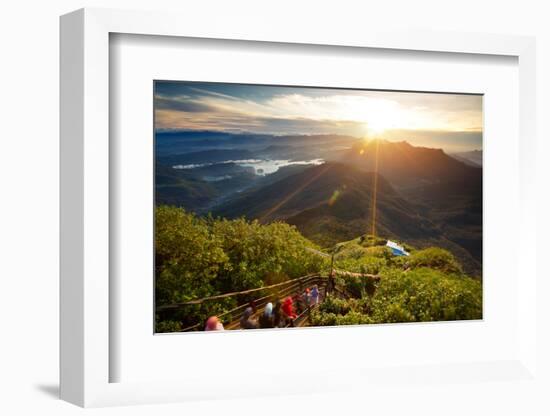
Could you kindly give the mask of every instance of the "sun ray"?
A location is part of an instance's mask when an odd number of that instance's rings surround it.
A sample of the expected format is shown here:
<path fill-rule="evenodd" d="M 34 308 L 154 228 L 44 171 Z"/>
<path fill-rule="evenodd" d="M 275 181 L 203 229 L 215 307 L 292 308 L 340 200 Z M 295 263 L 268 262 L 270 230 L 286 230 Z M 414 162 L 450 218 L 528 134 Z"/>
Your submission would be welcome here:
<path fill-rule="evenodd" d="M 289 194 L 281 201 L 275 205 L 270 209 L 266 212 L 258 219 L 261 224 L 270 216 L 276 211 L 283 206 L 289 201 L 296 195 L 319 178 L 322 175 L 328 171 L 332 165 L 328 164 L 325 164 L 320 167 L 319 172 L 318 172 L 308 180 L 296 189 Z"/>
<path fill-rule="evenodd" d="M 372 209 L 372 215 L 371 234 L 374 238 L 376 235 L 376 222 L 377 200 L 378 176 L 379 154 L 379 146 L 380 140 L 375 138 L 376 142 L 375 157 L 374 163 L 375 163 L 374 169 L 373 186 Z"/>

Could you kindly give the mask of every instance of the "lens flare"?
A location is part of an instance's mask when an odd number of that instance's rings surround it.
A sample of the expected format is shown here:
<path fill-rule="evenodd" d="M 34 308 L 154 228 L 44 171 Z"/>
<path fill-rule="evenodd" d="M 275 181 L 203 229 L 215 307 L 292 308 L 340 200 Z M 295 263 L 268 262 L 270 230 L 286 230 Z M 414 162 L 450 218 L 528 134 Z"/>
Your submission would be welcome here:
<path fill-rule="evenodd" d="M 334 204 L 338 199 L 341 193 L 342 192 L 338 189 L 334 191 L 328 202 L 329 207 L 330 206 L 334 205 Z"/>
<path fill-rule="evenodd" d="M 304 183 L 296 189 L 290 193 L 279 202 L 265 212 L 263 214 L 258 220 L 260 223 L 264 223 L 268 220 L 270 216 L 283 206 L 295 196 L 304 190 L 308 186 L 315 182 L 321 176 L 328 171 L 329 171 L 332 165 L 330 164 L 324 164 L 317 170 L 319 171 L 315 174 Z"/>
<path fill-rule="evenodd" d="M 377 139 L 375 142 L 376 147 L 375 150 L 375 162 L 373 180 L 373 186 L 372 209 L 372 215 L 371 234 L 374 238 L 376 235 L 376 222 L 377 200 L 378 174 L 379 156 L 379 145 L 380 141 Z"/>

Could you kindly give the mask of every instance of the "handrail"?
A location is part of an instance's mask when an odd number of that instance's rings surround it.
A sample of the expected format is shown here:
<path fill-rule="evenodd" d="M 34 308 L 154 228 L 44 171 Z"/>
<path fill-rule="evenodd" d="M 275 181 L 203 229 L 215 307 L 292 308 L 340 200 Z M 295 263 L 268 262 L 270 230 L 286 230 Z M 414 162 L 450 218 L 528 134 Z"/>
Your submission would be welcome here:
<path fill-rule="evenodd" d="M 334 273 L 344 276 L 359 277 L 366 277 L 378 280 L 380 279 L 380 275 L 376 274 L 363 273 L 357 272 L 351 272 L 334 268 Z"/>
<path fill-rule="evenodd" d="M 208 301 L 221 299 L 275 289 L 277 293 L 272 293 L 254 300 L 257 308 L 264 308 L 270 299 L 281 299 L 295 292 L 299 289 L 301 291 L 306 284 L 313 284 L 314 281 L 321 285 L 327 282 L 330 277 L 315 273 L 286 281 L 262 287 L 216 295 L 184 302 L 158 306 L 155 311 L 160 312 L 178 308 L 190 305 L 198 305 Z M 240 316 L 246 308 L 250 306 L 250 303 L 246 303 L 224 312 L 217 317 L 226 322 L 229 317 L 228 326 L 234 326 L 239 324 L 234 315 Z M 332 268 L 334 275 L 357 277 L 365 277 L 379 280 L 381 276 L 373 274 L 349 272 L 348 271 Z M 185 328 L 181 332 L 186 332 L 200 329 L 204 323 L 198 323 Z M 348 297 L 347 293 L 334 285 L 331 290 L 334 290 L 342 296 Z M 310 311 L 310 306 L 305 310 Z M 327 290 L 325 286 L 325 295 Z"/>
<path fill-rule="evenodd" d="M 293 294 L 301 294 L 306 287 L 315 284 L 326 286 L 326 278 L 319 276 L 313 276 L 297 285 L 292 286 L 284 289 L 284 291 L 269 295 L 263 298 L 256 300 L 255 303 L 259 315 L 268 302 L 269 298 L 272 301 L 281 300 Z M 232 329 L 240 326 L 240 318 L 245 309 L 250 306 L 249 304 L 245 304 L 235 309 L 241 309 L 237 316 L 226 325 L 226 329 Z M 219 318 L 225 316 L 220 314 Z"/>
<path fill-rule="evenodd" d="M 221 299 L 234 296 L 253 293 L 258 291 L 270 289 L 281 286 L 292 284 L 313 277 L 320 277 L 320 274 L 311 274 L 275 284 L 258 288 L 249 289 L 243 291 L 231 292 L 223 294 L 211 296 L 199 299 L 178 303 L 166 305 L 159 306 L 155 309 L 158 311 L 169 309 L 172 309 L 187 305 L 193 305 L 200 304 L 206 301 L 213 300 Z"/>
<path fill-rule="evenodd" d="M 289 285 L 280 291 L 267 295 L 255 300 L 256 308 L 261 309 L 267 304 L 269 300 L 282 299 L 299 290 L 301 292 L 304 287 L 312 283 L 323 284 L 327 279 L 326 277 L 316 274 L 314 274 L 291 280 L 283 283 L 288 283 Z M 238 326 L 240 317 L 246 308 L 251 305 L 248 303 L 244 303 L 217 316 L 221 321 L 225 321 L 229 315 L 229 321 L 226 327 Z M 187 332 L 200 329 L 204 323 L 198 323 L 182 329 L 182 332 Z M 275 286 L 274 284 L 269 287 Z"/>

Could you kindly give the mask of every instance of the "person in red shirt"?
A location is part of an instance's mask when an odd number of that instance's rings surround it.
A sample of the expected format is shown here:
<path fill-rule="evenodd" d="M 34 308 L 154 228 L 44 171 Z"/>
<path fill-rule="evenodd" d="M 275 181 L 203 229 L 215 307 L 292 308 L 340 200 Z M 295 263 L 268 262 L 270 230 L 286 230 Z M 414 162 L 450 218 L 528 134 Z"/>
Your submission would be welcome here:
<path fill-rule="evenodd" d="M 289 296 L 284 300 L 283 304 L 282 309 L 287 318 L 290 322 L 291 326 L 294 326 L 294 320 L 297 316 L 294 310 L 293 299 Z"/>

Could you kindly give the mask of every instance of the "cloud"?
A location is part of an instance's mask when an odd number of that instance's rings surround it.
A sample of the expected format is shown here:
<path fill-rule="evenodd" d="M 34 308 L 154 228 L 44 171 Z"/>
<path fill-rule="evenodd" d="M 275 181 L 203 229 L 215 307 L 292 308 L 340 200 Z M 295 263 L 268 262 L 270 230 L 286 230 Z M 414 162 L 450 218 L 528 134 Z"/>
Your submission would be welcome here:
<path fill-rule="evenodd" d="M 169 110 L 185 112 L 204 112 L 211 111 L 214 109 L 206 104 L 189 99 L 183 98 L 176 99 L 170 98 L 158 97 L 158 95 L 155 99 L 155 108 L 161 110 Z"/>
<path fill-rule="evenodd" d="M 162 130 L 208 130 L 238 132 L 246 132 L 279 135 L 288 134 L 324 134 L 328 133 L 361 136 L 366 132 L 365 124 L 352 121 L 315 120 L 303 118 L 265 117 L 260 116 L 252 117 L 245 114 L 233 113 L 210 113 L 206 114 L 157 109 L 155 115 L 157 129 Z"/>
<path fill-rule="evenodd" d="M 453 136 L 456 143 L 478 143 L 481 148 L 482 112 L 482 95 L 426 93 L 415 93 L 290 87 L 261 86 L 234 84 L 163 82 L 155 87 L 155 104 L 156 128 L 162 130 L 207 130 L 277 134 L 345 134 L 357 136 L 374 135 L 387 137 L 392 140 L 405 134 L 417 141 L 448 144 Z"/>

